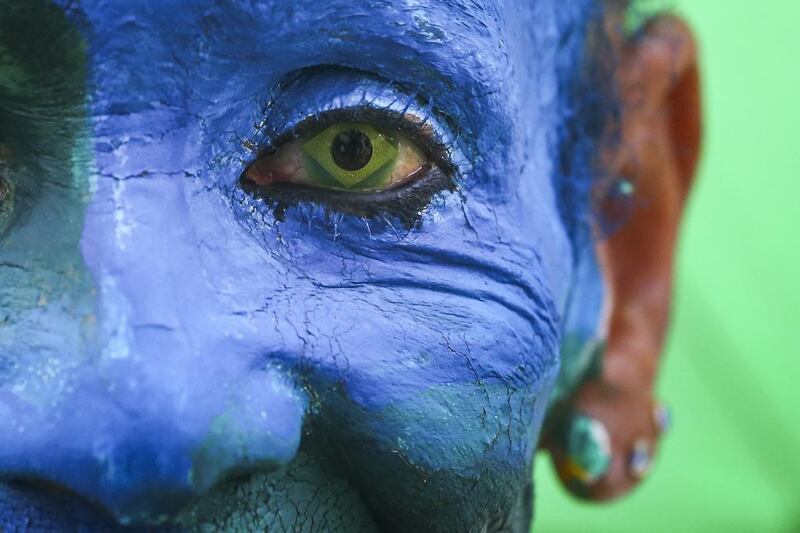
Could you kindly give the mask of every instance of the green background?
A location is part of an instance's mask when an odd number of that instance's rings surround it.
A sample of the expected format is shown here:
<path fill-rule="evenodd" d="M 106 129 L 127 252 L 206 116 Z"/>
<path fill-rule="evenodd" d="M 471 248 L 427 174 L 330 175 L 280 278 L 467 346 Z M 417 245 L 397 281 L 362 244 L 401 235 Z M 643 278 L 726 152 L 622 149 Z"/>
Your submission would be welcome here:
<path fill-rule="evenodd" d="M 541 455 L 537 464 L 537 532 L 800 532 L 800 350 L 795 343 L 800 323 L 800 70 L 800 0 L 684 0 L 671 3 L 694 26 L 701 46 L 706 116 L 705 156 L 682 234 L 672 331 L 661 376 L 660 395 L 673 409 L 675 425 L 665 438 L 657 465 L 639 491 L 617 503 L 602 506 L 583 504 L 571 499 L 556 482 L 548 459 Z"/>

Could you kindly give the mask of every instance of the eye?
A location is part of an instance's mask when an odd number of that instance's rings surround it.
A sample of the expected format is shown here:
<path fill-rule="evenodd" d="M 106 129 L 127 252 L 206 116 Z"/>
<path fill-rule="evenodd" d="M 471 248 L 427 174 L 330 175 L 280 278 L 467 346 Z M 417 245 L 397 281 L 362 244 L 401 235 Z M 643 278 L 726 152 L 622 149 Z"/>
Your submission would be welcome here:
<path fill-rule="evenodd" d="M 431 168 L 432 163 L 409 137 L 399 131 L 380 128 L 369 123 L 349 122 L 340 122 L 318 129 L 282 144 L 276 150 L 257 159 L 245 170 L 244 179 L 258 187 L 295 185 L 308 188 L 357 193 L 373 193 L 391 190 L 414 182 L 424 177 Z"/>

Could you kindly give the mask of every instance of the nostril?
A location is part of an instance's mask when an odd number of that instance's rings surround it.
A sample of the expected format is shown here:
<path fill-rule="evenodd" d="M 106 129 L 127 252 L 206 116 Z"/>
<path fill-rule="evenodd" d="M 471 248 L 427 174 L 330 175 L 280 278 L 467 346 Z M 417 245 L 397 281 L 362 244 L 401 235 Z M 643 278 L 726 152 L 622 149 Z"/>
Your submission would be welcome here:
<path fill-rule="evenodd" d="M 224 412 L 213 420 L 210 430 L 192 454 L 191 482 L 197 493 L 205 492 L 218 483 L 234 478 L 245 477 L 256 472 L 269 472 L 281 467 L 293 459 L 299 447 L 302 424 L 306 404 L 305 397 L 278 380 L 253 382 L 251 387 L 241 387 L 234 400 Z"/>
<path fill-rule="evenodd" d="M 192 484 L 196 487 L 198 495 L 204 493 L 216 486 L 234 480 L 247 478 L 258 472 L 268 473 L 276 470 L 286 463 L 275 459 L 267 459 L 249 458 L 247 453 L 234 453 L 221 447 L 207 446 L 198 451 L 194 458 L 192 474 Z"/>
<path fill-rule="evenodd" d="M 270 471 L 290 461 L 294 455 L 297 437 L 278 431 L 271 433 L 265 430 L 271 425 L 256 425 L 250 422 L 245 409 L 239 416 L 226 415 L 200 438 L 172 430 L 139 424 L 128 436 L 91 447 L 82 447 L 67 454 L 60 453 L 54 448 L 32 451 L 27 456 L 36 458 L 33 462 L 21 457 L 17 464 L 27 461 L 28 467 L 11 469 L 0 460 L 0 491 L 4 486 L 13 487 L 14 501 L 19 505 L 27 505 L 39 515 L 46 511 L 60 521 L 69 520 L 69 508 L 82 509 L 83 516 L 92 523 L 118 523 L 128 525 L 156 525 L 166 523 L 195 499 L 220 482 L 262 471 Z M 0 498 L 0 519 L 4 511 L 4 502 Z"/>

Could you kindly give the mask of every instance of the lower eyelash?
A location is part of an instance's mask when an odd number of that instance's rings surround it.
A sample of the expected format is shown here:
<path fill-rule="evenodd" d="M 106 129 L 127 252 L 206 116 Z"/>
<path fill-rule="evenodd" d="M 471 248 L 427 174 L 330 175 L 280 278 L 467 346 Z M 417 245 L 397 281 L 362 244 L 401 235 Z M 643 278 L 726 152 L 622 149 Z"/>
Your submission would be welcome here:
<path fill-rule="evenodd" d="M 445 191 L 454 192 L 457 188 L 454 176 L 434 166 L 430 166 L 423 177 L 396 188 L 374 193 L 355 193 L 325 190 L 279 184 L 268 187 L 256 187 L 242 178 L 240 182 L 243 189 L 253 195 L 264 200 L 271 208 L 277 220 L 281 221 L 285 219 L 286 210 L 304 203 L 311 203 L 323 205 L 330 210 L 368 219 L 383 217 L 395 218 L 408 228 L 416 226 L 419 222 L 423 213 L 434 196 Z"/>

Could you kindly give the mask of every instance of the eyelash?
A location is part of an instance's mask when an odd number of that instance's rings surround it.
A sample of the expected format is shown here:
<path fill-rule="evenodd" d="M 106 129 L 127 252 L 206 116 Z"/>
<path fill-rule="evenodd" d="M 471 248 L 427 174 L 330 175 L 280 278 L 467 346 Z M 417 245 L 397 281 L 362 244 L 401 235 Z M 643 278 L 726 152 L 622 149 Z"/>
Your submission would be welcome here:
<path fill-rule="evenodd" d="M 417 117 L 417 113 L 404 113 L 391 109 L 366 106 L 359 106 L 324 111 L 305 118 L 272 139 L 264 142 L 255 159 L 248 162 L 239 180 L 240 186 L 249 193 L 266 201 L 272 207 L 277 220 L 284 220 L 286 209 L 302 203 L 313 203 L 323 205 L 332 210 L 369 219 L 379 217 L 396 217 L 408 227 L 415 225 L 434 196 L 440 192 L 456 190 L 457 165 L 451 156 L 452 147 L 446 143 L 435 124 L 424 118 L 417 121 L 409 120 L 409 116 Z M 264 188 L 253 185 L 244 179 L 246 170 L 252 162 L 276 152 L 284 143 L 339 122 L 355 122 L 372 124 L 384 129 L 394 129 L 406 136 L 420 149 L 430 162 L 421 177 L 393 189 L 372 193 L 360 193 L 314 189 L 293 185 L 276 185 Z"/>

